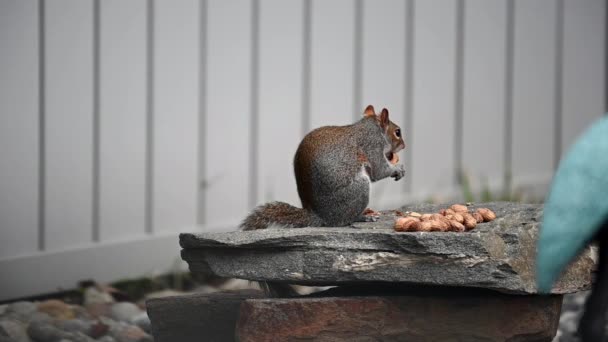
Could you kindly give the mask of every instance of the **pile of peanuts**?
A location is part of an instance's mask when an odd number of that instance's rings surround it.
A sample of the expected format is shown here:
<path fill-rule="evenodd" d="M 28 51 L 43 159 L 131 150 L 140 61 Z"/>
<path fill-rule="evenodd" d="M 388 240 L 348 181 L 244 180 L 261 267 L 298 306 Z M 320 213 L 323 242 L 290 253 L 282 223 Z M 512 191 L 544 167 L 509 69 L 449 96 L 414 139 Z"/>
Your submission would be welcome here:
<path fill-rule="evenodd" d="M 496 214 L 488 208 L 480 208 L 473 212 L 469 212 L 468 207 L 461 204 L 455 204 L 446 209 L 442 209 L 437 213 L 430 214 L 430 213 L 421 214 L 416 212 L 401 213 L 402 215 L 396 219 L 394 226 L 394 231 L 405 232 L 411 232 L 418 231 L 427 232 L 436 231 L 447 232 L 445 231 L 460 232 L 467 231 L 475 228 L 478 223 L 493 221 L 496 217 Z"/>

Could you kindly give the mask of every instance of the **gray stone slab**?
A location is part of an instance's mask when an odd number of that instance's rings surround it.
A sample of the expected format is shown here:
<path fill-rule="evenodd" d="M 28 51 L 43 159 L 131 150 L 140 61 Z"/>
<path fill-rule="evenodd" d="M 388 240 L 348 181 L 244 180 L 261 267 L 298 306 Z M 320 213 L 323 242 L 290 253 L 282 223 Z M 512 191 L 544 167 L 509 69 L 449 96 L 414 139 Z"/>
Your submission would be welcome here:
<path fill-rule="evenodd" d="M 471 208 L 487 207 L 495 211 L 497 219 L 491 222 L 480 224 L 474 230 L 462 233 L 450 232 L 395 232 L 392 228 L 396 213 L 385 210 L 377 223 L 357 223 L 350 227 L 337 227 L 278 229 L 216 233 L 181 234 L 182 258 L 187 261 L 192 272 L 260 281 L 270 281 L 306 285 L 337 285 L 370 282 L 391 282 L 415 284 L 487 288 L 515 294 L 537 294 L 534 273 L 535 247 L 542 215 L 542 205 L 503 203 L 474 204 Z M 595 263 L 592 251 L 588 247 L 564 274 L 552 291 L 557 294 L 576 292 L 588 288 Z M 417 205 L 400 209 L 422 212 L 435 212 L 446 205 Z"/>
<path fill-rule="evenodd" d="M 198 342 L 203 341 L 216 342 L 235 341 L 235 329 L 241 303 L 246 299 L 263 298 L 261 291 L 247 290 L 242 290 L 207 294 L 196 294 L 150 299 L 146 303 L 147 310 L 152 326 L 152 333 L 156 342 Z"/>

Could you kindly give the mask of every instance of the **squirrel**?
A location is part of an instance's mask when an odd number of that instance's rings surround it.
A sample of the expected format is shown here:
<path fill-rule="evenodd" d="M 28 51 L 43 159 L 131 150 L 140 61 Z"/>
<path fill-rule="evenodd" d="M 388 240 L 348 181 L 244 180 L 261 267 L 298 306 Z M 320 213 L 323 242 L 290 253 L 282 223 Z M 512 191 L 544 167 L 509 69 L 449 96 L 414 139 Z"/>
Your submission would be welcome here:
<path fill-rule="evenodd" d="M 240 227 L 244 230 L 264 229 L 273 226 L 292 228 L 300 227 L 347 226 L 354 222 L 367 220 L 363 214 L 369 203 L 371 183 L 389 177 L 399 180 L 405 175 L 404 164 L 390 164 L 393 154 L 405 148 L 400 127 L 389 120 L 389 112 L 385 107 L 379 115 L 375 113 L 373 106 L 369 105 L 365 110 L 362 118 L 353 124 L 344 126 L 324 126 L 309 132 L 300 143 L 294 158 L 294 169 L 298 192 L 302 205 L 302 209 L 283 202 L 271 202 L 257 207 L 245 218 Z"/>

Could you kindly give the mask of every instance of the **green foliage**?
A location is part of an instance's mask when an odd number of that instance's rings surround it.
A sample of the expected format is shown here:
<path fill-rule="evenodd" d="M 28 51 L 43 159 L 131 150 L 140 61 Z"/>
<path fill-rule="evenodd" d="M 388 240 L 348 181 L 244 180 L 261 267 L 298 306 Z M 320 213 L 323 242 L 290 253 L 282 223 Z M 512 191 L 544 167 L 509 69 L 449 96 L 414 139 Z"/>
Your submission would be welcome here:
<path fill-rule="evenodd" d="M 498 194 L 494 193 L 490 187 L 487 178 L 482 178 L 481 183 L 481 189 L 477 195 L 472 189 L 470 178 L 466 172 L 460 172 L 459 182 L 462 195 L 465 202 L 477 202 L 479 203 L 496 201 L 521 202 L 524 200 L 523 191 L 520 189 L 513 189 L 511 182 L 511 177 L 510 173 L 505 174 L 502 191 Z"/>

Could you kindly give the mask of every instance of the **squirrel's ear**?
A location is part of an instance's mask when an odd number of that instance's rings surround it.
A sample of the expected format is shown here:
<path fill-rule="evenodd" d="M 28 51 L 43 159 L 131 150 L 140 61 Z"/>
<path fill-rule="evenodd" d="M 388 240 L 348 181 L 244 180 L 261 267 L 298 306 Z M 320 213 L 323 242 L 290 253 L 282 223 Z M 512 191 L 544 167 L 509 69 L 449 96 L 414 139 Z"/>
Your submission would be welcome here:
<path fill-rule="evenodd" d="M 381 113 L 380 116 L 380 121 L 381 127 L 386 128 L 388 127 L 389 123 L 389 113 L 387 109 L 385 108 L 383 108 Z"/>
<path fill-rule="evenodd" d="M 368 105 L 365 110 L 364 113 L 364 117 L 368 117 L 373 116 L 375 115 L 375 111 L 373 106 L 372 105 Z"/>

